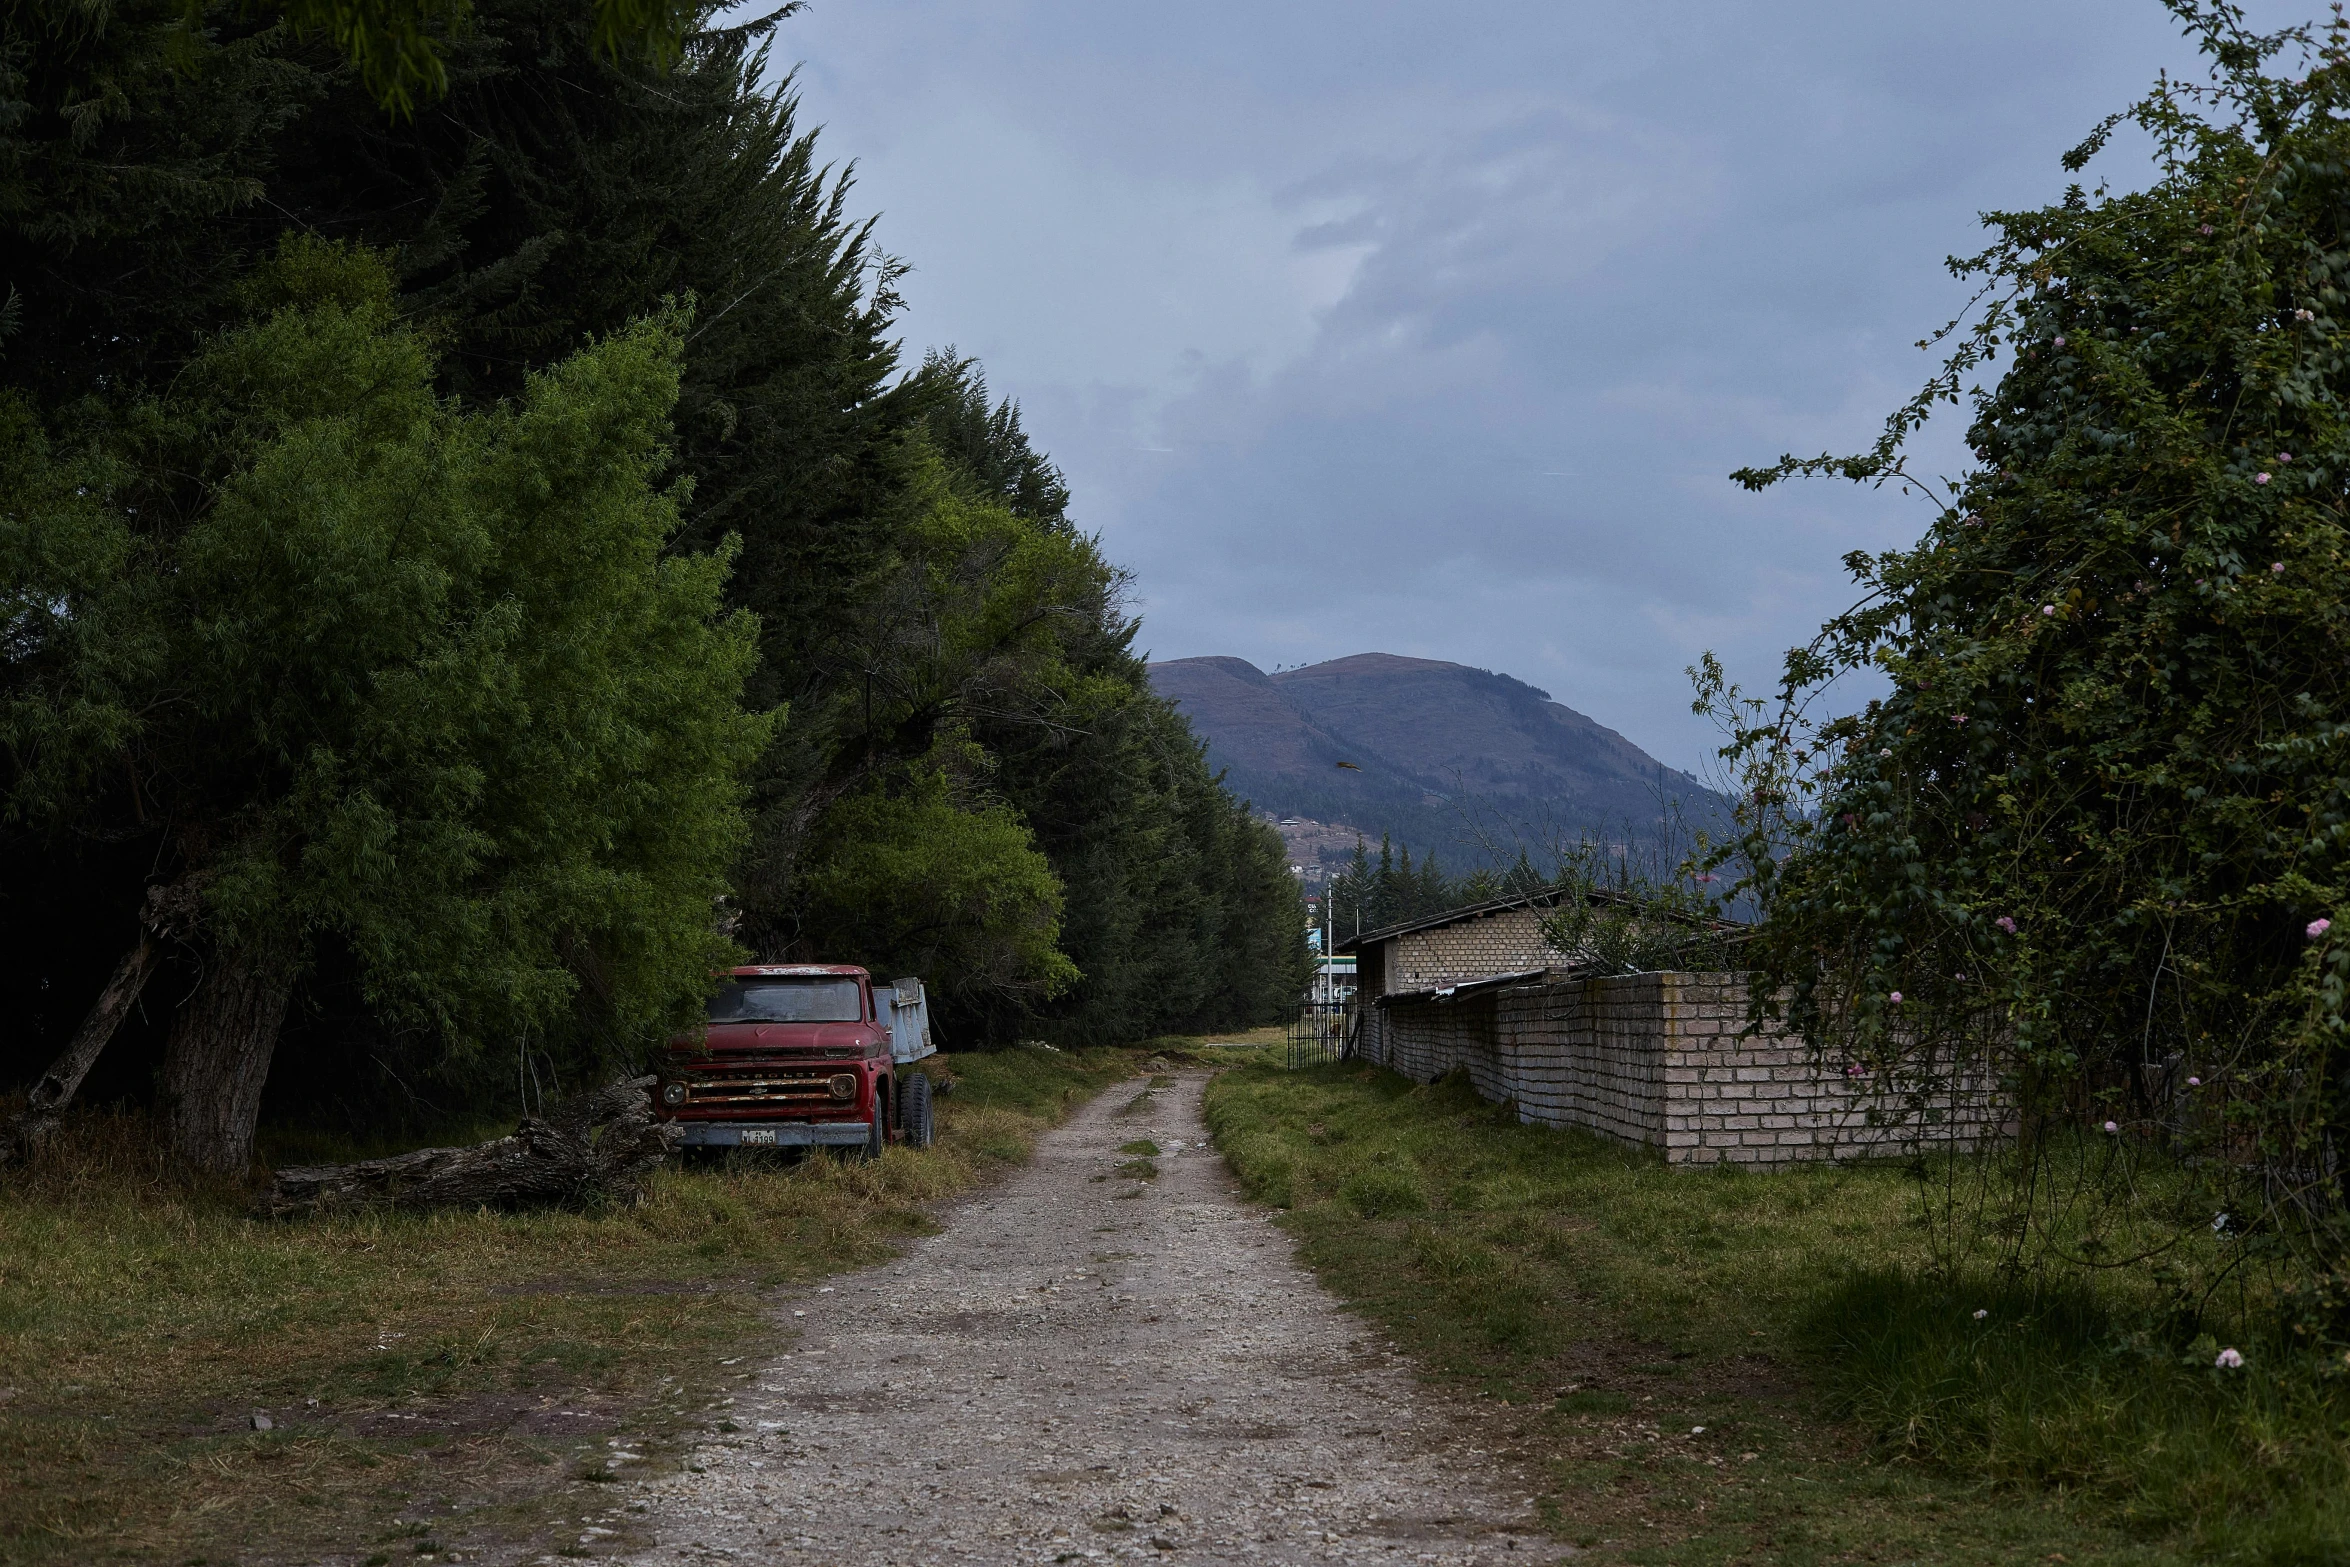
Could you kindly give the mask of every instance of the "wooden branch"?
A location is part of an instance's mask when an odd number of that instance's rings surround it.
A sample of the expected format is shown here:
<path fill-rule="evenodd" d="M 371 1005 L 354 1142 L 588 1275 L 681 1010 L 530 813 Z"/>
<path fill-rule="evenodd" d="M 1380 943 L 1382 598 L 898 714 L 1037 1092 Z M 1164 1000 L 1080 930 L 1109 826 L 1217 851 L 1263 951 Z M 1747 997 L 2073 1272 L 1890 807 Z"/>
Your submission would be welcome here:
<path fill-rule="evenodd" d="M 120 962 L 69 1045 L 32 1086 L 24 1109 L 0 1125 L 0 1166 L 25 1159 L 53 1132 L 82 1082 L 137 1000 L 154 969 L 159 940 L 190 940 L 199 918 L 203 876 L 191 875 L 174 884 L 149 886 L 143 905 L 138 942 Z"/>
<path fill-rule="evenodd" d="M 32 1086 L 24 1109 L 0 1126 L 0 1166 L 24 1160 L 56 1129 L 63 1111 L 141 993 L 153 969 L 158 947 L 152 935 L 143 928 L 135 946 L 122 958 L 68 1046 Z"/>
<path fill-rule="evenodd" d="M 471 1147 L 429 1149 L 346 1165 L 281 1170 L 255 1203 L 258 1214 L 273 1216 L 389 1207 L 571 1205 L 640 1199 L 646 1179 L 676 1144 L 675 1126 L 655 1119 L 650 1091 L 658 1080 L 650 1075 L 620 1081 L 566 1102 L 544 1117 L 525 1117 L 513 1135 Z"/>

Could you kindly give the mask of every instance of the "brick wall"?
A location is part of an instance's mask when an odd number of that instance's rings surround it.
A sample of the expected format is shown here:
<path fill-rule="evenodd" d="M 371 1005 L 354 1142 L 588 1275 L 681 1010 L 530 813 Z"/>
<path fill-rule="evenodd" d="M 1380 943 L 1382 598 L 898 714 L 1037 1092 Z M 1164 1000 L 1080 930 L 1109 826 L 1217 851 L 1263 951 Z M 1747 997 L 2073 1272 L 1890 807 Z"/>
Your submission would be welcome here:
<path fill-rule="evenodd" d="M 1410 1001 L 1366 1008 L 1358 1054 L 1425 1082 L 1461 1067 L 1489 1100 L 1516 1102 L 1522 1121 L 1590 1129 L 1627 1143 L 1659 1147 L 1671 1163 L 1774 1166 L 1819 1159 L 1894 1155 L 1925 1145 L 1969 1144 L 2006 1123 L 1995 1094 L 1972 1088 L 1941 1093 L 1925 1104 L 1908 1104 L 1873 1081 L 1815 1063 L 1801 1040 L 1772 1035 L 1747 1038 L 1745 982 L 1734 974 L 1669 973 L 1562 981 L 1497 988 L 1449 1001 Z"/>
<path fill-rule="evenodd" d="M 1547 967 L 1565 961 L 1542 937 L 1539 925 L 1549 910 L 1521 906 L 1403 934 L 1378 943 L 1387 953 L 1382 995 L 1440 987 L 1486 976 Z"/>

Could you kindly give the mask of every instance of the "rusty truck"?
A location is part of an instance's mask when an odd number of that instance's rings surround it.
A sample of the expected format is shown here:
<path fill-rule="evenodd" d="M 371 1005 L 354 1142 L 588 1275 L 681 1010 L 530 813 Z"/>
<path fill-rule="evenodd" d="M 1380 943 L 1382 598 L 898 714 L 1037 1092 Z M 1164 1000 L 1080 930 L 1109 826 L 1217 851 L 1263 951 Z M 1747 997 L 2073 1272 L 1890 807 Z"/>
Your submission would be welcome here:
<path fill-rule="evenodd" d="M 877 985 L 863 967 L 827 964 L 768 964 L 733 968 L 707 1005 L 704 1030 L 672 1040 L 662 1062 L 656 1097 L 659 1114 L 679 1127 L 681 1148 L 699 1149 L 840 1147 L 875 1157 L 890 1140 L 928 1148 L 934 1133 L 930 1074 L 908 1068 L 934 1053 L 926 995 L 919 978 Z"/>

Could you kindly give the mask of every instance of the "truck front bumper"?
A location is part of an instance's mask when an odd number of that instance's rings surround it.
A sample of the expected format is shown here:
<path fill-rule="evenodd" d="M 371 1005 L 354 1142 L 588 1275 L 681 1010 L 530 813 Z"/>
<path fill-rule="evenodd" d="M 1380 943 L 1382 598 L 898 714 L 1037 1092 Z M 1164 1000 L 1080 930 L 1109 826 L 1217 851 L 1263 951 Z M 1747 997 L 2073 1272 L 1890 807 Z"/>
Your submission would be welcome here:
<path fill-rule="evenodd" d="M 680 1120 L 673 1123 L 680 1129 L 679 1147 L 739 1147 L 865 1146 L 871 1138 L 870 1122 L 814 1122 L 766 1121 L 753 1123 Z"/>

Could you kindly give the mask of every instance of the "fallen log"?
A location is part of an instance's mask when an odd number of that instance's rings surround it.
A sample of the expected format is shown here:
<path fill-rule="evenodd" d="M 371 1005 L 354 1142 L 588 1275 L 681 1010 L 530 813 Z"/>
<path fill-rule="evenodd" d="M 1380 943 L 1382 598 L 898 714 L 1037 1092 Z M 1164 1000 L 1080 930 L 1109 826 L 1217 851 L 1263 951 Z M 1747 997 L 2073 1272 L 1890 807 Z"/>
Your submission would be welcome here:
<path fill-rule="evenodd" d="M 568 1101 L 541 1117 L 525 1117 L 513 1135 L 470 1147 L 429 1149 L 351 1164 L 279 1170 L 254 1205 L 263 1216 L 442 1206 L 584 1205 L 638 1200 L 650 1174 L 675 1146 L 676 1128 L 654 1118 L 651 1091 L 657 1078 L 646 1076 L 619 1081 Z"/>

